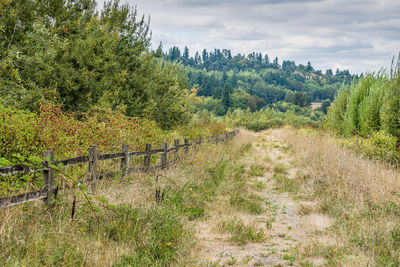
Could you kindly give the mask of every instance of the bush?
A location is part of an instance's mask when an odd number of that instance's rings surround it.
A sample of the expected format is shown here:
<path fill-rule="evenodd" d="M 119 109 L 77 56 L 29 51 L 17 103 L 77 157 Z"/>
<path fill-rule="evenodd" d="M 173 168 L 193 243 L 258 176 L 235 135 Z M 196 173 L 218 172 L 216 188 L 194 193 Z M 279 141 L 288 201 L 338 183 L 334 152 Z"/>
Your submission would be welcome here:
<path fill-rule="evenodd" d="M 354 83 L 348 88 L 342 88 L 328 111 L 326 127 L 334 132 L 348 137 L 352 135 L 358 136 L 362 138 L 351 139 L 357 143 L 349 146 L 356 146 L 365 154 L 371 157 L 383 159 L 394 163 L 399 162 L 400 146 L 400 57 L 396 66 L 393 65 L 389 76 L 386 72 L 380 72 L 376 74 L 369 74 L 365 77 L 360 79 L 358 83 Z"/>
<path fill-rule="evenodd" d="M 42 153 L 44 148 L 44 144 L 42 138 L 42 129 L 40 125 L 39 117 L 35 114 L 30 112 L 11 108 L 7 108 L 1 105 L 0 106 L 0 157 L 11 158 L 12 155 L 18 153 L 25 156 Z"/>

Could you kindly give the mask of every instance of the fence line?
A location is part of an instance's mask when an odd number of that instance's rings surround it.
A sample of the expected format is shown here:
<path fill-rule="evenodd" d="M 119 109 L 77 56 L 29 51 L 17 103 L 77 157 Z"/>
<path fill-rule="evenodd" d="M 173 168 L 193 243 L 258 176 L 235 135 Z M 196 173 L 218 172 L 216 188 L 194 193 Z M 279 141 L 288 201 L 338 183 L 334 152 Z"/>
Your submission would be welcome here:
<path fill-rule="evenodd" d="M 158 169 L 164 169 L 178 158 L 178 154 L 181 147 L 187 156 L 190 146 L 197 148 L 201 145 L 207 143 L 213 143 L 218 144 L 234 137 L 239 132 L 238 128 L 233 131 L 222 135 L 210 136 L 203 139 L 201 136 L 197 139 L 193 139 L 190 144 L 189 139 L 184 139 L 184 143 L 180 145 L 180 140 L 174 140 L 174 146 L 168 148 L 168 144 L 163 142 L 160 149 L 152 149 L 152 144 L 146 144 L 146 151 L 137 151 L 129 152 L 129 146 L 122 143 L 121 152 L 117 153 L 97 154 L 97 146 L 94 145 L 90 146 L 88 156 L 80 156 L 64 160 L 54 161 L 54 151 L 47 149 L 44 153 L 45 160 L 40 168 L 36 168 L 28 166 L 22 164 L 0 168 L 0 176 L 8 176 L 18 174 L 36 173 L 43 172 L 43 185 L 42 189 L 35 191 L 12 196 L 4 197 L 0 197 L 0 207 L 8 207 L 21 204 L 27 202 L 43 199 L 48 204 L 57 189 L 53 188 L 54 170 L 49 165 L 55 165 L 59 166 L 61 164 L 63 168 L 76 165 L 89 164 L 88 173 L 88 181 L 93 194 L 96 190 L 96 185 L 98 181 L 107 178 L 112 177 L 120 173 L 122 178 L 127 175 L 134 172 L 147 172 Z M 121 159 L 119 172 L 103 173 L 97 171 L 98 161 L 111 160 L 112 159 Z M 136 157 L 144 157 L 143 166 L 130 168 L 129 164 L 129 160 Z M 151 166 L 151 159 L 152 155 L 161 155 L 161 163 L 157 165 Z M 174 156 L 172 160 L 167 160 L 168 153 L 173 152 Z"/>

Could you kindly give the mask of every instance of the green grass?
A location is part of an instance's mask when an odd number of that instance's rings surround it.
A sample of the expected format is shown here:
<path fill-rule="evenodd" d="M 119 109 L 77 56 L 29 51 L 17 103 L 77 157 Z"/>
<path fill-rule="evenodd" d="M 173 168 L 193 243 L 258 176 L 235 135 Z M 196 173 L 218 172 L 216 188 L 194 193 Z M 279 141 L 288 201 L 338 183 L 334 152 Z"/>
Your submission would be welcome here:
<path fill-rule="evenodd" d="M 266 187 L 265 183 L 262 182 L 262 181 L 258 181 L 250 185 L 251 188 L 258 191 L 262 191 L 266 189 Z"/>
<path fill-rule="evenodd" d="M 251 167 L 250 168 L 248 172 L 248 176 L 251 177 L 258 177 L 263 176 L 267 169 L 264 165 L 258 164 L 253 164 L 249 166 Z"/>
<path fill-rule="evenodd" d="M 230 198 L 230 205 L 242 211 L 249 212 L 247 213 L 254 214 L 260 214 L 264 211 L 260 203 L 260 201 L 256 196 L 252 195 L 240 195 L 233 193 Z"/>
<path fill-rule="evenodd" d="M 275 173 L 273 176 L 274 180 L 275 178 L 276 189 L 281 192 L 287 192 L 296 193 L 299 191 L 300 187 L 300 185 L 293 179 L 288 178 L 287 176 L 283 174 L 279 174 Z"/>
<path fill-rule="evenodd" d="M 261 242 L 265 240 L 265 236 L 262 229 L 258 230 L 253 226 L 249 226 L 244 224 L 240 218 L 235 217 L 221 223 L 220 227 L 222 232 L 230 234 L 230 240 L 237 245 L 244 245 L 250 242 Z"/>

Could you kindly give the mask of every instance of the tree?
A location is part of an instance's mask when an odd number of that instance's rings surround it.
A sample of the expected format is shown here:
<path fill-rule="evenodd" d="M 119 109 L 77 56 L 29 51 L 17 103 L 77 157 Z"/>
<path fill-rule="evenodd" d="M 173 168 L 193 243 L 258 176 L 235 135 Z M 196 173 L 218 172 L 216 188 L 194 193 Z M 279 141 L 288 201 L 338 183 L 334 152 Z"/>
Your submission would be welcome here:
<path fill-rule="evenodd" d="M 155 52 L 155 56 L 159 58 L 161 58 L 163 55 L 163 45 L 162 41 L 161 41 L 158 47 Z"/>
<path fill-rule="evenodd" d="M 264 58 L 264 62 L 268 67 L 270 63 L 270 62 L 268 54 L 265 54 Z"/>
<path fill-rule="evenodd" d="M 226 71 L 224 71 L 222 77 L 222 82 L 225 83 L 227 82 L 228 78 Z"/>
<path fill-rule="evenodd" d="M 232 88 L 230 84 L 228 83 L 226 83 L 223 90 L 223 94 L 222 103 L 226 111 L 227 111 L 232 104 L 231 95 Z"/>
<path fill-rule="evenodd" d="M 187 46 L 185 46 L 184 51 L 182 56 L 185 63 L 186 62 L 189 60 L 189 50 Z"/>
<path fill-rule="evenodd" d="M 202 53 L 202 59 L 204 65 L 208 60 L 208 54 L 206 49 L 204 49 Z"/>
<path fill-rule="evenodd" d="M 307 66 L 307 71 L 310 71 L 308 72 L 314 71 L 314 68 L 312 66 L 310 61 L 308 61 Z"/>
<path fill-rule="evenodd" d="M 325 114 L 327 114 L 328 109 L 331 104 L 331 101 L 329 100 L 326 100 L 322 101 L 321 107 L 319 109 Z"/>
<path fill-rule="evenodd" d="M 275 59 L 273 61 L 272 67 L 276 69 L 279 69 L 280 67 L 278 60 L 278 57 L 275 57 Z"/>
<path fill-rule="evenodd" d="M 201 63 L 201 58 L 198 52 L 196 52 L 194 60 L 196 66 L 197 65 Z"/>

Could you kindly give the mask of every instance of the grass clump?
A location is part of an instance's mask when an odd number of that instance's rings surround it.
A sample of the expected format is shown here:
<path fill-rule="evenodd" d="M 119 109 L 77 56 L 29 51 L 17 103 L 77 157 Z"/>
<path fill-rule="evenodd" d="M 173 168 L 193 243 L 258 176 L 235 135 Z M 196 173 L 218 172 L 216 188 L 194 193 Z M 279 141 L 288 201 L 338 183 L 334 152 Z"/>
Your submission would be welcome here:
<path fill-rule="evenodd" d="M 258 181 L 250 185 L 251 188 L 258 191 L 262 191 L 266 189 L 266 187 L 265 183 L 262 182 L 262 181 Z"/>
<path fill-rule="evenodd" d="M 274 173 L 279 174 L 284 174 L 284 175 L 288 174 L 288 167 L 286 165 L 282 164 L 276 164 L 273 169 Z"/>
<path fill-rule="evenodd" d="M 291 179 L 287 177 L 287 176 L 283 174 L 279 174 L 275 173 L 273 176 L 274 180 L 275 178 L 276 189 L 278 189 L 278 191 L 286 192 L 290 192 L 294 193 L 298 192 L 300 187 L 299 186 L 294 179 Z"/>
<path fill-rule="evenodd" d="M 265 236 L 262 229 L 258 230 L 253 226 L 245 225 L 241 219 L 237 217 L 235 217 L 221 223 L 220 228 L 221 232 L 228 233 L 232 236 L 228 239 L 237 245 L 244 245 L 250 242 L 261 242 L 265 240 Z"/>
<path fill-rule="evenodd" d="M 267 169 L 264 165 L 258 164 L 253 164 L 249 166 L 251 167 L 250 168 L 248 172 L 248 176 L 251 177 L 258 177 L 264 175 Z"/>
<path fill-rule="evenodd" d="M 261 205 L 259 199 L 251 195 L 243 196 L 235 194 L 232 194 L 230 198 L 230 205 L 237 208 L 238 209 L 247 212 L 251 214 L 261 214 L 264 210 Z"/>

